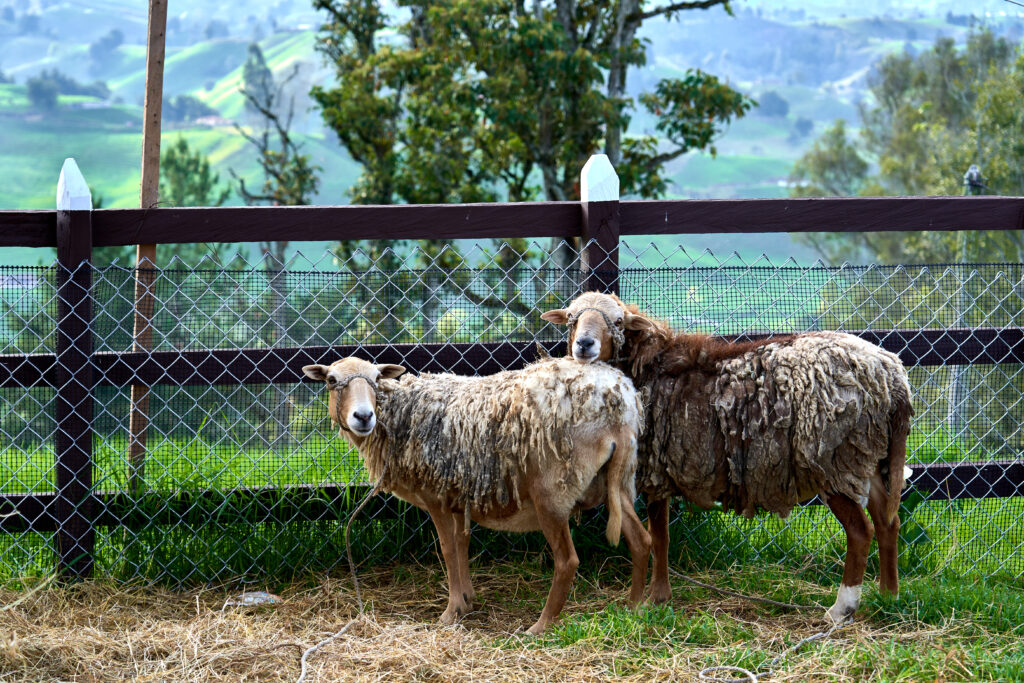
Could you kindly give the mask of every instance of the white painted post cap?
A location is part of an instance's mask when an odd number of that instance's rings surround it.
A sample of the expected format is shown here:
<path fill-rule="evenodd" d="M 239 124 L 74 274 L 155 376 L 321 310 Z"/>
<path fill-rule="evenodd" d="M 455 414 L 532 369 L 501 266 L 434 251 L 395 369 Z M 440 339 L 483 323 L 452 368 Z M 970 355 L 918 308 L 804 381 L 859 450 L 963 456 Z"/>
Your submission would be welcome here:
<path fill-rule="evenodd" d="M 582 202 L 618 201 L 620 185 L 618 177 L 606 154 L 595 154 L 590 157 L 584 166 L 581 173 L 581 198 Z"/>
<path fill-rule="evenodd" d="M 91 192 L 82 174 L 73 158 L 67 158 L 63 164 L 57 186 L 56 201 L 56 207 L 58 211 L 92 210 Z"/>

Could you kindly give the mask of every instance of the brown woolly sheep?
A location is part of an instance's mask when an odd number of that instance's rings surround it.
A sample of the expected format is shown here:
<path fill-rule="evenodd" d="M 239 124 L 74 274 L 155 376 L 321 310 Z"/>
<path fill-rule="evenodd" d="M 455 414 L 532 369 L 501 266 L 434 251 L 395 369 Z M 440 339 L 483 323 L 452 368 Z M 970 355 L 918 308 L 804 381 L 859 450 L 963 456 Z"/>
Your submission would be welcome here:
<path fill-rule="evenodd" d="M 567 309 L 548 311 L 541 318 L 570 327 L 569 354 L 580 362 L 609 361 L 626 371 L 639 389 L 650 391 L 650 403 L 639 449 L 638 489 L 647 497 L 654 554 L 651 599 L 656 602 L 668 600 L 668 500 L 677 494 L 706 509 L 717 502 L 749 517 L 761 508 L 785 518 L 796 504 L 819 494 L 840 521 L 847 535 L 847 556 L 836 604 L 826 613 L 836 623 L 857 611 L 871 537 L 877 533 L 882 591 L 898 593 L 897 547 L 899 523 L 898 508 L 905 477 L 906 440 L 912 408 L 906 371 L 898 357 L 850 334 L 815 332 L 736 344 L 703 335 L 679 333 L 612 295 L 587 292 L 573 301 Z M 874 524 L 864 514 L 866 505 Z"/>
<path fill-rule="evenodd" d="M 376 365 L 356 358 L 347 358 L 330 365 L 312 365 L 302 368 L 309 378 L 327 382 L 330 416 L 344 437 L 358 448 L 371 478 L 402 499 L 427 511 L 436 527 L 449 578 L 449 602 L 440 620 L 448 625 L 469 611 L 475 594 L 468 572 L 469 521 L 474 520 L 486 527 L 506 531 L 542 531 L 552 550 L 555 562 L 554 579 L 543 612 L 528 632 L 538 635 L 557 617 L 564 605 L 578 562 L 568 524 L 573 513 L 606 502 L 609 512 L 606 536 L 614 546 L 623 533 L 633 559 L 633 582 L 628 602 L 635 606 L 643 597 L 651 540 L 635 512 L 636 444 L 642 422 L 642 405 L 629 379 L 606 364 L 582 365 L 568 359 L 549 359 L 487 377 L 425 374 L 392 380 L 405 370 L 397 365 Z"/>

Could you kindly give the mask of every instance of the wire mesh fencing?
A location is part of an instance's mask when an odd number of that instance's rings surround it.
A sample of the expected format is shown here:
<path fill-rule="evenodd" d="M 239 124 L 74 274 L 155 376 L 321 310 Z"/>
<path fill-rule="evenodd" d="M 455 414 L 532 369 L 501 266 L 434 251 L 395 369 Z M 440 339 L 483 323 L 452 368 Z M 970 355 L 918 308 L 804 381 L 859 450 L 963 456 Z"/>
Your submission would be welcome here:
<path fill-rule="evenodd" d="M 89 495 L 74 503 L 94 527 L 96 572 L 125 579 L 144 577 L 175 583 L 275 576 L 332 567 L 344 557 L 343 523 L 369 484 L 357 454 L 331 427 L 321 386 L 303 380 L 295 368 L 298 357 L 331 363 L 341 347 L 370 358 L 386 352 L 412 367 L 491 372 L 532 358 L 537 341 L 552 347 L 566 332 L 539 319 L 543 311 L 564 306 L 588 286 L 594 273 L 579 270 L 576 246 L 518 243 L 491 249 L 447 246 L 329 253 L 311 259 L 298 253 L 286 263 L 173 262 L 153 271 L 153 341 L 150 350 L 134 349 L 135 270 L 117 265 L 89 268 L 91 314 L 85 323 L 91 346 Z M 988 330 L 992 352 L 979 364 L 934 362 L 909 367 L 916 411 L 909 443 L 911 464 L 1022 463 L 1022 371 L 1014 356 L 994 353 L 1007 332 L 1024 327 L 1024 264 L 988 264 L 837 268 L 725 257 L 625 244 L 620 249 L 618 269 L 595 267 L 617 280 L 620 296 L 683 330 L 729 335 L 829 330 L 926 331 Z M 80 310 L 60 306 L 62 289 L 75 280 L 55 267 L 0 268 L 0 353 L 5 358 L 0 393 L 0 515 L 8 514 L 0 541 L 0 574 L 9 576 L 52 571 L 64 519 L 49 502 L 67 494 L 68 473 L 60 474 L 63 387 L 56 377 L 85 377 L 82 367 L 62 367 L 61 331 Z M 901 561 L 905 569 L 1024 577 L 1024 482 L 1010 481 L 1011 495 L 947 499 L 914 489 L 906 496 Z M 699 512 L 676 500 L 672 552 L 682 561 L 783 560 L 832 570 L 845 552 L 839 525 L 823 505 L 800 506 L 786 521 L 765 516 L 747 520 L 715 510 Z M 433 530 L 424 514 L 390 498 L 379 498 L 354 527 L 354 541 L 365 562 L 432 554 Z M 543 546 L 542 540 L 474 531 L 488 554 L 502 555 Z M 148 388 L 147 429 L 131 433 L 131 386 Z M 959 351 L 955 343 L 934 352 L 947 358 Z"/>

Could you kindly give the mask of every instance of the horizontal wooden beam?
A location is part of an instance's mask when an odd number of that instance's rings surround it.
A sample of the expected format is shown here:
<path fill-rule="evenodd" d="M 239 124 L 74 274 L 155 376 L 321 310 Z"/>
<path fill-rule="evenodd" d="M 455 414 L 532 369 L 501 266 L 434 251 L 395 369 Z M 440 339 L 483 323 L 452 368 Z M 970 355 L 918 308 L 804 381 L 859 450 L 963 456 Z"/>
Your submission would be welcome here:
<path fill-rule="evenodd" d="M 518 237 L 574 237 L 581 233 L 581 208 L 579 202 L 533 202 L 430 205 L 246 207 L 133 209 L 98 210 L 94 212 L 94 239 L 97 247 L 145 243 L 250 242 L 264 240 L 306 241 L 332 241 L 376 239 L 474 239 Z"/>
<path fill-rule="evenodd" d="M 150 525 L 201 524 L 208 522 L 214 509 L 218 520 L 228 523 L 234 515 L 250 524 L 272 521 L 317 521 L 343 519 L 369 491 L 368 485 L 298 485 L 185 492 L 147 492 L 136 498 L 125 492 L 95 493 L 91 498 L 97 526 L 140 529 Z M 1002 498 L 1024 496 L 1024 462 L 1016 461 L 912 464 L 913 473 L 906 493 L 913 489 L 925 492 L 930 500 Z M 58 530 L 55 511 L 56 494 L 0 494 L 0 514 L 18 512 L 0 520 L 0 532 L 30 531 L 51 532 Z M 372 498 L 362 513 L 368 520 L 382 515 L 392 518 L 404 514 L 423 514 L 393 496 L 383 495 Z M 821 504 L 816 498 L 808 504 Z"/>
<path fill-rule="evenodd" d="M 911 330 L 861 330 L 848 332 L 900 356 L 906 366 L 932 366 L 1010 363 L 1024 363 L 1024 328 L 963 328 L 938 330 L 921 329 Z M 771 334 L 742 334 L 726 336 L 732 340 L 741 340 L 771 338 Z"/>
<path fill-rule="evenodd" d="M 854 232 L 988 230 L 1024 230 L 1024 197 L 969 197 L 881 197 L 635 201 L 621 201 L 620 235 L 786 232 Z"/>
<path fill-rule="evenodd" d="M 236 207 L 106 209 L 93 211 L 94 245 L 98 247 L 144 243 L 249 242 L 264 240 L 317 241 L 372 239 L 472 239 L 526 237 L 576 237 L 582 233 L 582 210 L 580 202 L 536 202 L 468 204 L 365 206 Z M 887 197 L 626 201 L 620 203 L 620 234 L 625 235 L 781 232 L 860 232 L 937 230 L 1024 230 L 1024 197 Z M 55 211 L 0 211 L 0 246 L 55 247 Z"/>
<path fill-rule="evenodd" d="M 355 355 L 377 363 L 399 363 L 412 372 L 445 372 L 486 375 L 518 367 L 537 357 L 537 342 L 499 342 L 493 343 L 475 343 L 321 346 L 269 349 L 223 349 L 219 350 L 97 353 L 92 356 L 98 386 L 126 386 L 137 381 L 149 385 L 209 385 L 289 383 L 304 381 L 302 366 L 315 363 L 329 363 L 347 356 Z M 55 356 L 49 354 L 0 355 L 0 386 L 43 386 L 53 384 Z M 559 341 L 538 342 L 552 355 L 564 355 L 566 343 Z"/>
<path fill-rule="evenodd" d="M 57 247 L 56 234 L 57 212 L 53 210 L 41 210 L 37 211 L 0 211 L 0 247 Z"/>
<path fill-rule="evenodd" d="M 412 372 L 449 372 L 484 375 L 520 367 L 523 362 L 536 358 L 536 342 L 483 342 L 473 343 L 322 346 L 290 348 L 100 353 L 92 355 L 98 386 L 126 386 L 138 381 L 149 385 L 254 384 L 301 382 L 303 365 L 335 360 L 350 355 L 357 355 L 375 362 L 403 364 Z M 901 356 L 906 366 L 929 366 L 1008 363 L 1024 363 L 1024 328 L 979 328 L 943 330 L 871 330 L 850 332 Z M 0 354 L 0 387 L 52 386 L 55 379 L 54 371 L 55 357 L 51 354 Z M 565 354 L 564 341 L 543 341 L 542 345 L 554 356 Z M 767 335 L 738 335 L 730 338 L 753 338 Z"/>

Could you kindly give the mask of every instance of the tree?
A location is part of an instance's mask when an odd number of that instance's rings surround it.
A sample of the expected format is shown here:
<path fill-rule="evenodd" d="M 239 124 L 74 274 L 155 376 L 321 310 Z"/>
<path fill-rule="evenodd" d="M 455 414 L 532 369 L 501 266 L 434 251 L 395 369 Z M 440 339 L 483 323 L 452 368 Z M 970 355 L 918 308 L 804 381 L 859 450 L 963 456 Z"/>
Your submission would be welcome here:
<path fill-rule="evenodd" d="M 251 96 L 256 102 L 266 102 L 274 97 L 274 80 L 273 75 L 266 62 L 258 43 L 253 42 L 248 46 L 247 57 L 243 67 L 243 90 Z M 245 103 L 245 109 L 252 114 L 259 115 L 259 110 L 247 97 Z"/>
<path fill-rule="evenodd" d="M 219 174 L 211 172 L 209 159 L 198 150 L 192 151 L 184 137 L 180 135 L 176 142 L 163 152 L 160 164 L 160 199 L 162 205 L 183 207 L 192 206 L 222 206 L 230 194 L 230 188 L 218 188 L 220 181 Z"/>
<path fill-rule="evenodd" d="M 230 32 L 227 23 L 221 20 L 214 19 L 208 23 L 204 30 L 204 37 L 208 40 L 214 40 L 220 38 L 225 38 L 229 36 Z"/>
<path fill-rule="evenodd" d="M 251 132 L 236 123 L 236 129 L 256 150 L 263 175 L 263 185 L 255 191 L 247 187 L 245 180 L 232 169 L 231 174 L 238 183 L 238 192 L 246 205 L 264 204 L 289 206 L 309 204 L 319 186 L 317 174 L 319 167 L 312 163 L 310 156 L 301 152 L 301 144 L 294 139 L 290 130 L 294 112 L 294 97 L 284 106 L 284 89 L 300 70 L 297 65 L 290 75 L 275 86 L 272 76 L 268 87 L 258 87 L 251 91 L 244 85 L 240 91 L 247 103 L 257 113 L 259 121 Z M 289 305 L 290 292 L 285 268 L 288 241 L 265 241 L 260 244 L 268 286 L 262 305 L 265 312 L 265 324 L 258 332 L 265 343 L 272 346 L 292 344 L 290 333 L 297 320 L 296 309 Z M 274 405 L 263 421 L 267 428 L 261 431 L 269 444 L 292 438 L 287 426 L 291 423 L 292 406 L 286 394 L 276 384 L 271 390 Z"/>
<path fill-rule="evenodd" d="M 31 105 L 36 109 L 49 112 L 56 109 L 58 101 L 58 84 L 51 79 L 36 77 L 27 80 L 27 96 Z"/>
<path fill-rule="evenodd" d="M 624 135 L 637 104 L 626 94 L 628 71 L 646 64 L 645 44 L 636 36 L 644 21 L 656 17 L 672 18 L 685 9 L 728 7 L 726 0 L 683 2 L 648 8 L 638 0 L 610 4 L 596 0 L 535 2 L 528 8 L 522 0 L 449 0 L 408 3 L 407 20 L 385 13 L 377 0 L 314 0 L 314 7 L 328 12 L 317 45 L 335 69 L 338 83 L 332 88 L 314 87 L 311 93 L 328 125 L 363 171 L 351 193 L 353 202 L 374 204 L 494 201 L 505 196 L 510 201 L 579 199 L 578 174 L 589 157 L 603 149 L 616 167 L 624 192 L 656 197 L 666 189 L 663 165 L 692 149 L 707 149 L 726 123 L 750 110 L 752 101 L 710 75 L 693 69 L 680 79 L 664 79 L 638 103 L 656 118 L 657 135 Z M 574 248 L 555 239 L 552 249 L 559 272 L 568 274 L 575 262 Z M 423 243 L 424 254 L 455 254 L 451 243 Z M 396 246 L 383 242 L 369 245 L 369 251 L 385 256 Z M 351 245 L 343 245 L 338 254 L 347 259 Z M 425 329 L 435 329 L 428 316 Z"/>
<path fill-rule="evenodd" d="M 805 197 L 847 196 L 859 194 L 867 176 L 868 164 L 862 159 L 855 146 L 847 136 L 845 120 L 839 119 L 816 140 L 809 151 L 795 163 L 790 178 L 794 185 L 793 195 Z"/>
<path fill-rule="evenodd" d="M 770 117 L 784 117 L 788 115 L 789 111 L 789 103 L 775 91 L 767 91 L 760 96 L 757 109 L 757 113 Z"/>
<path fill-rule="evenodd" d="M 794 124 L 795 133 L 801 138 L 808 136 L 812 131 L 814 127 L 814 124 L 812 120 L 805 117 L 798 117 Z"/>
<path fill-rule="evenodd" d="M 89 45 L 89 55 L 95 62 L 100 63 L 106 62 L 117 48 L 124 42 L 124 36 L 121 30 L 115 28 Z"/>
<path fill-rule="evenodd" d="M 179 95 L 173 98 L 164 98 L 162 110 L 164 119 L 170 122 L 188 122 L 206 116 L 218 116 L 218 111 L 193 95 Z"/>
<path fill-rule="evenodd" d="M 535 3 L 529 8 L 519 0 L 450 0 L 409 4 L 409 20 L 397 24 L 372 0 L 314 0 L 314 6 L 329 13 L 317 46 L 335 66 L 339 84 L 331 89 L 316 87 L 312 93 L 330 127 L 364 171 L 352 195 L 355 201 L 379 203 L 420 201 L 421 196 L 448 201 L 488 200 L 503 191 L 512 202 L 533 199 L 565 200 L 578 198 L 577 176 L 589 156 L 603 148 L 618 171 L 625 192 L 657 197 L 667 185 L 661 174 L 665 163 L 692 149 L 706 149 L 725 124 L 748 111 L 753 102 L 710 75 L 693 69 L 683 79 L 665 79 L 639 101 L 656 119 L 660 136 L 624 136 L 636 103 L 625 94 L 629 69 L 645 65 L 646 50 L 637 33 L 644 21 L 661 15 L 670 19 L 683 10 L 728 5 L 724 0 L 677 3 L 649 8 L 634 0 L 609 5 L 598 1 Z"/>
<path fill-rule="evenodd" d="M 1024 149 L 1018 142 L 1024 134 L 1024 126 L 1015 103 L 1024 82 L 1024 64 L 1008 41 L 985 31 L 971 34 L 963 51 L 949 38 L 939 38 L 931 48 L 916 55 L 905 53 L 886 56 L 875 66 L 868 79 L 873 103 L 860 105 L 861 130 L 856 141 L 847 140 L 844 129 L 830 128 L 794 167 L 794 195 L 855 194 L 866 195 L 946 195 L 963 193 L 963 175 L 970 165 L 978 164 L 986 178 L 987 192 L 1018 195 L 1024 192 Z M 955 233 L 891 233 L 828 235 L 802 234 L 798 238 L 817 248 L 824 258 L 836 263 L 865 253 L 887 263 L 974 260 L 1015 260 L 1024 255 L 1024 242 L 1017 231 L 974 232 L 966 242 Z M 873 161 L 870 174 L 864 166 L 866 160 Z"/>

